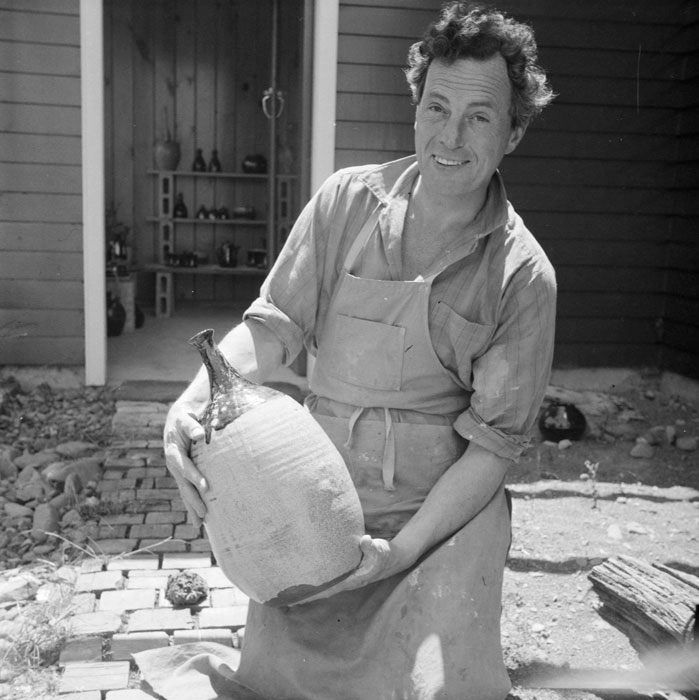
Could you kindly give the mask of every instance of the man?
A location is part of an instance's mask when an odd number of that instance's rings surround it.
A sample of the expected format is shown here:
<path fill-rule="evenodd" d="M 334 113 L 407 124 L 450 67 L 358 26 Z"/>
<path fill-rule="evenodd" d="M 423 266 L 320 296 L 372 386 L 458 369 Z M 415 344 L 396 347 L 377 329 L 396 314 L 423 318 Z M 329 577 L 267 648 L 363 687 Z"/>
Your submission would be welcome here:
<path fill-rule="evenodd" d="M 218 346 L 241 373 L 262 382 L 276 367 L 292 362 L 304 345 L 316 359 L 306 405 L 342 453 L 361 499 L 367 535 L 361 540 L 362 562 L 354 574 L 313 601 L 278 610 L 251 602 L 241 665 L 227 687 L 232 698 L 246 687 L 264 698 L 307 700 L 459 699 L 502 700 L 510 689 L 499 639 L 502 574 L 511 536 L 504 485 L 506 471 L 523 450 L 544 394 L 552 358 L 556 279 L 547 258 L 507 200 L 497 167 L 518 146 L 532 117 L 553 98 L 537 61 L 532 30 L 497 12 L 452 1 L 409 55 L 408 80 L 416 101 L 415 156 L 385 165 L 346 169 L 329 178 L 302 213 L 256 301 Z M 202 371 L 172 408 L 164 431 L 168 465 L 196 522 L 206 514 L 199 492 L 207 486 L 188 458 L 190 441 L 203 438 L 203 429 L 191 418 L 209 398 L 206 377 Z"/>

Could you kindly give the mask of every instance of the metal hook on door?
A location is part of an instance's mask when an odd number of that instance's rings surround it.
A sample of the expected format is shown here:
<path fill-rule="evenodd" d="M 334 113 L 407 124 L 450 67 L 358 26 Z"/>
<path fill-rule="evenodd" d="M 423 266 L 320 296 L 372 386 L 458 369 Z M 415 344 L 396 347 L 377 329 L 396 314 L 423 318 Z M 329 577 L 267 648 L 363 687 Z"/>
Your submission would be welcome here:
<path fill-rule="evenodd" d="M 278 119 L 281 115 L 283 111 L 285 102 L 284 101 L 283 93 L 280 89 L 275 91 L 271 86 L 264 91 L 262 101 L 262 108 L 265 115 L 268 119 Z M 270 108 L 270 101 L 272 105 Z"/>

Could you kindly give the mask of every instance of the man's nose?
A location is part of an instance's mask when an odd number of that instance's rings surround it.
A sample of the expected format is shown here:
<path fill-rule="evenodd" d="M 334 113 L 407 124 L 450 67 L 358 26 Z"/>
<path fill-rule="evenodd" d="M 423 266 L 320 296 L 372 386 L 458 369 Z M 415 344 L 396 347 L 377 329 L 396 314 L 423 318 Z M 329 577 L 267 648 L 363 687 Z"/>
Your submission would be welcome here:
<path fill-rule="evenodd" d="M 467 136 L 468 120 L 451 116 L 446 122 L 440 136 L 441 141 L 444 146 L 451 149 L 459 148 L 465 145 Z"/>

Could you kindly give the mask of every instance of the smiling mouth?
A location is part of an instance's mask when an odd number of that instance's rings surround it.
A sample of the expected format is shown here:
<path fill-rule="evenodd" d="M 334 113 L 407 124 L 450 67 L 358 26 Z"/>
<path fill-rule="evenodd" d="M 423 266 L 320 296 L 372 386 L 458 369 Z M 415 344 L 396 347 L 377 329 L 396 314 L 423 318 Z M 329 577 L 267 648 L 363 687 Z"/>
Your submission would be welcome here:
<path fill-rule="evenodd" d="M 433 158 L 437 164 L 444 166 L 451 167 L 460 166 L 468 163 L 471 161 L 467 160 L 459 161 L 446 158 L 440 156 L 434 155 Z"/>

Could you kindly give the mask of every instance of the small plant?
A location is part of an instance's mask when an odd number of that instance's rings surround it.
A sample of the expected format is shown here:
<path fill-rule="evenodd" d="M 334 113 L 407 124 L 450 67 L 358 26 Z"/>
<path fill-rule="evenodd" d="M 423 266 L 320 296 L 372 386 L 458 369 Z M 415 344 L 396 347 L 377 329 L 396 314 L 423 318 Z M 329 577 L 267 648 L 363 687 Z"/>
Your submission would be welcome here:
<path fill-rule="evenodd" d="M 599 462 L 594 463 L 587 459 L 584 464 L 584 465 L 592 485 L 592 493 L 593 503 L 592 508 L 597 509 L 597 501 L 599 497 L 599 493 L 597 487 L 597 474 L 599 466 Z"/>

